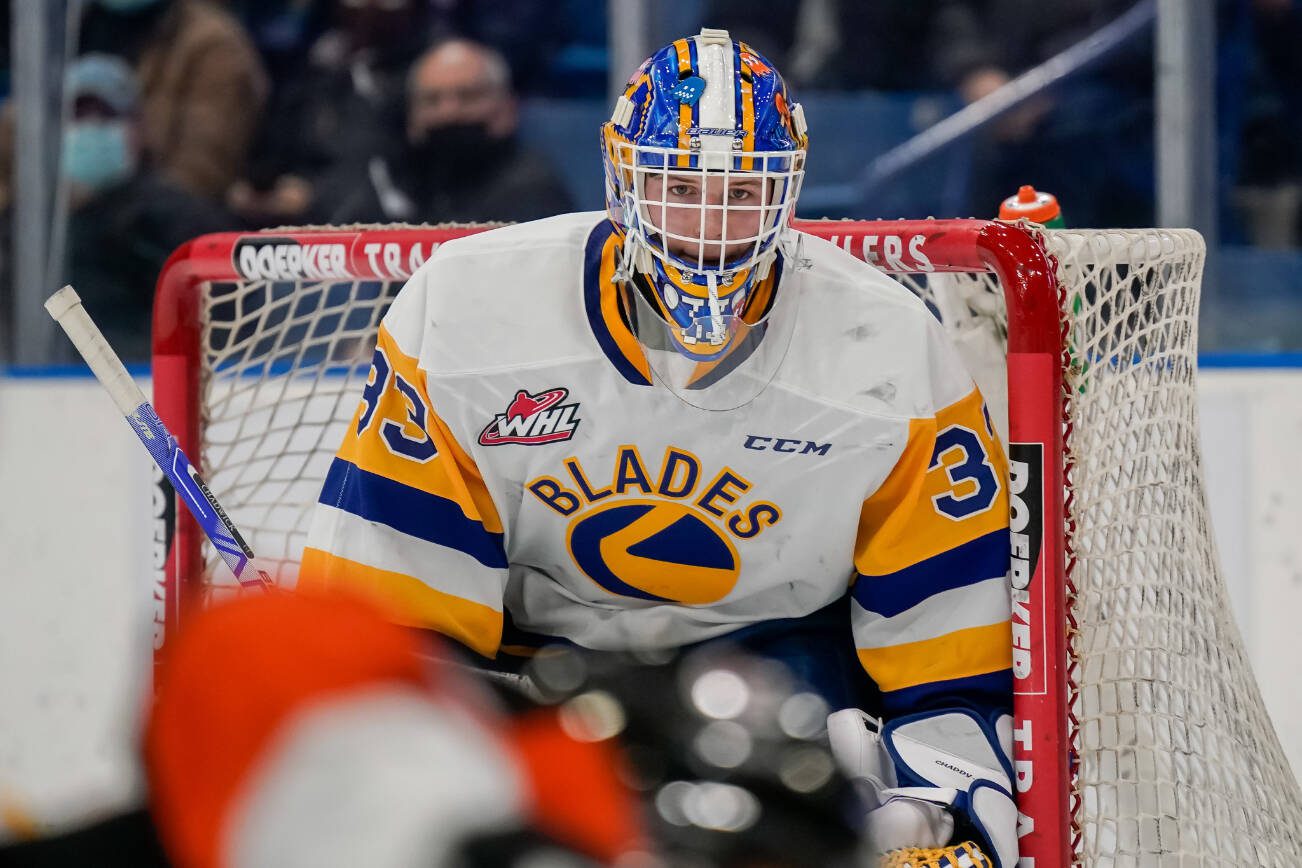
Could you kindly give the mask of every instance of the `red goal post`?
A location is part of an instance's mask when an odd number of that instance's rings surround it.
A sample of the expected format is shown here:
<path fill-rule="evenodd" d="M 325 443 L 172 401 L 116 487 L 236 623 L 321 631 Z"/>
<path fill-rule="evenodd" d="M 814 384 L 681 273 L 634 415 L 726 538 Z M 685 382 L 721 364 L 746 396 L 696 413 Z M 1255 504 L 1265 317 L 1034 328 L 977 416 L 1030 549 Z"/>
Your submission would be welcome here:
<path fill-rule="evenodd" d="M 897 276 L 925 297 L 962 345 L 978 330 L 994 337 L 1006 359 L 1006 438 L 1012 466 L 1015 697 L 1014 746 L 1024 865 L 1149 864 L 1141 854 L 1226 853 L 1230 865 L 1269 837 L 1232 808 L 1193 792 L 1182 767 L 1189 732 L 1171 733 L 1172 701 L 1188 709 L 1195 693 L 1219 687 L 1200 681 L 1202 669 L 1162 671 L 1143 655 L 1163 642 L 1179 642 L 1179 630 L 1152 627 L 1170 616 L 1198 623 L 1184 609 L 1180 559 L 1195 542 L 1198 603 L 1228 617 L 1202 503 L 1192 396 L 1201 241 L 1194 233 L 1154 230 L 1048 233 L 1026 224 L 973 220 L 797 221 L 798 229 L 829 239 Z M 328 372 L 368 358 L 374 331 L 392 293 L 443 242 L 491 226 L 323 228 L 207 235 L 178 248 L 159 277 L 154 314 L 154 405 L 253 547 L 292 575 L 313 495 L 312 459 L 336 446 L 310 416 L 352 417 L 361 380 L 335 385 Z M 181 509 L 172 522 L 159 522 L 155 582 L 155 649 L 221 582 L 193 519 Z M 1216 641 L 1233 644 L 1224 678 L 1247 711 L 1248 750 L 1265 752 L 1246 774 L 1282 792 L 1263 809 L 1270 822 L 1302 828 L 1302 809 L 1230 621 L 1215 624 Z M 244 491 L 298 487 L 295 502 L 245 507 Z M 336 324 L 354 330 L 343 350 L 316 343 Z M 1004 389 L 1003 369 L 977 378 L 989 396 Z M 277 524 L 288 510 L 287 530 L 263 543 L 263 525 Z M 1136 546 L 1162 546 L 1156 560 L 1134 560 Z M 1241 774 L 1230 760 L 1200 776 Z M 1240 738 L 1229 721 L 1219 751 Z M 1178 458 L 1167 454 L 1168 431 L 1176 432 Z M 1300 848 L 1298 833 L 1285 833 L 1285 845 Z M 1162 469 L 1177 468 L 1165 492 Z M 316 372 L 294 380 L 296 364 Z"/>

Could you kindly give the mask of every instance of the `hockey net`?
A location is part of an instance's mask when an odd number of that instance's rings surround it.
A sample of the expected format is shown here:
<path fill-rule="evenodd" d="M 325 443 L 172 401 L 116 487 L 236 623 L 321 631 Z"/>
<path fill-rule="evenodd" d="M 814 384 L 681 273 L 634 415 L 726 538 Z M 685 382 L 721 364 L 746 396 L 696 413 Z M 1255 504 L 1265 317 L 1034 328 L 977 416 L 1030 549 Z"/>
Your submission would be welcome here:
<path fill-rule="evenodd" d="M 1195 397 L 1197 311 L 1204 247 L 1195 232 L 1172 230 L 1058 230 L 975 220 L 883 222 L 803 221 L 799 228 L 830 239 L 891 273 L 926 298 L 968 359 L 1008 445 L 1011 465 L 1016 706 L 1014 730 L 1022 855 L 1040 866 L 1296 865 L 1302 860 L 1302 799 L 1259 696 L 1220 578 L 1203 490 Z M 249 542 L 282 582 L 291 583 L 325 471 L 358 402 L 378 323 L 404 279 L 444 241 L 486 227 L 329 228 L 205 236 L 178 249 L 160 278 L 155 311 L 154 389 L 156 407 Z M 232 589 L 233 581 L 184 510 L 159 533 L 168 557 L 155 582 L 157 649 L 191 608 Z"/>

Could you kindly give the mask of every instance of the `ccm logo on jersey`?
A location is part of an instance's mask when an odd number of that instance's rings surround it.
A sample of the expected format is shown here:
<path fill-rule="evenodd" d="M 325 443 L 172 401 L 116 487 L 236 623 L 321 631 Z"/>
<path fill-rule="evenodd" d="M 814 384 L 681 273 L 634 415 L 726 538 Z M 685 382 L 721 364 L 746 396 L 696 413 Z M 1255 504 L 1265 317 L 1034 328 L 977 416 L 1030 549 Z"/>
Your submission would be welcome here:
<path fill-rule="evenodd" d="M 831 448 L 832 443 L 820 444 L 816 442 L 797 439 L 754 435 L 747 435 L 743 444 L 744 448 L 757 451 L 770 451 L 793 454 L 808 454 L 827 455 Z"/>
<path fill-rule="evenodd" d="M 499 414 L 483 429 L 478 439 L 479 445 L 488 446 L 508 444 L 537 445 L 565 441 L 572 438 L 580 421 L 576 416 L 579 403 L 561 404 L 568 394 L 568 390 L 564 387 L 545 390 L 533 395 L 523 390 L 518 391 L 505 413 Z"/>

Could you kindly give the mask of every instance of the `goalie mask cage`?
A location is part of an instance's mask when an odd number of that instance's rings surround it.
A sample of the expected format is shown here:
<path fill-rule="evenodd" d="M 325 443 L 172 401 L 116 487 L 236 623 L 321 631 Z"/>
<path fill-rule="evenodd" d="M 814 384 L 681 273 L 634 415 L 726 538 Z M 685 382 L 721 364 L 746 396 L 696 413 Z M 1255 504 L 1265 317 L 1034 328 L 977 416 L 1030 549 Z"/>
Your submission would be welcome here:
<path fill-rule="evenodd" d="M 1030 225 L 972 220 L 798 221 L 797 225 L 877 264 L 926 297 L 966 356 L 1000 423 L 1010 457 L 1015 704 L 1014 745 L 1023 865 L 1178 866 L 1294 866 L 1302 859 L 1302 799 L 1260 699 L 1219 574 L 1204 498 L 1196 418 L 1196 323 L 1204 246 L 1195 232 L 1176 230 L 1041 230 Z M 154 405 L 255 551 L 281 580 L 291 580 L 327 466 L 360 398 L 379 321 L 402 283 L 441 243 L 487 226 L 326 228 L 205 236 L 179 248 L 160 277 L 154 309 Z M 155 648 L 159 648 L 187 612 L 234 584 L 185 510 L 171 510 L 157 550 L 169 552 L 155 583 Z"/>

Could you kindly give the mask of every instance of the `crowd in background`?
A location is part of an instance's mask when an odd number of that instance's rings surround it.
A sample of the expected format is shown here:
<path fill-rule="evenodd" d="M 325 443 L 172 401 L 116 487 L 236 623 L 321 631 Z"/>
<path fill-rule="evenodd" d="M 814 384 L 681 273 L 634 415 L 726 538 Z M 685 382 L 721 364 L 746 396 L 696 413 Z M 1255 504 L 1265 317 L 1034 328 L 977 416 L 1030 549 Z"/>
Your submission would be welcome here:
<path fill-rule="evenodd" d="M 125 358 L 146 359 L 153 276 L 176 245 L 202 232 L 292 224 L 525 220 L 603 203 L 568 182 L 580 165 L 600 174 L 595 126 L 582 152 L 547 153 L 521 141 L 522 106 L 580 99 L 605 106 L 608 79 L 607 2 L 595 0 L 86 0 L 64 86 L 68 113 L 61 163 L 70 202 L 66 271 Z M 703 25 L 728 29 L 774 61 L 800 95 L 837 91 L 947 94 L 953 108 L 978 99 L 1116 18 L 1134 0 L 694 0 L 664 5 L 661 23 L 686 34 Z M 1103 65 L 1002 118 L 972 144 L 958 216 L 991 216 L 1002 198 L 1028 182 L 1056 193 L 1076 226 L 1153 225 L 1153 40 L 1139 38 Z M 1217 0 L 1217 124 L 1223 241 L 1283 247 L 1302 245 L 1302 4 L 1300 0 Z M 11 236 L 12 107 L 0 120 L 0 196 L 5 240 Z M 819 161 L 819 130 L 814 129 L 810 164 Z M 854 155 L 864 166 L 875 154 Z"/>

